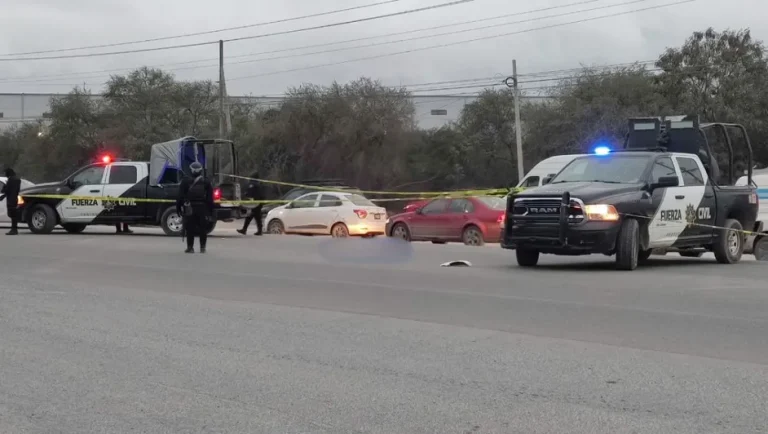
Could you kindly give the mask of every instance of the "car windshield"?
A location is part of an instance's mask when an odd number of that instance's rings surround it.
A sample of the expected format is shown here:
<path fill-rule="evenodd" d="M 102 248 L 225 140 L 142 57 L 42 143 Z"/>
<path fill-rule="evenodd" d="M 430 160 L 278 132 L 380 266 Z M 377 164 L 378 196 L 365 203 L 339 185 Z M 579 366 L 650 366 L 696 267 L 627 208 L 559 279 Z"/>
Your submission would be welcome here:
<path fill-rule="evenodd" d="M 360 206 L 376 206 L 375 204 L 368 199 L 361 195 L 355 194 L 345 196 L 355 205 Z"/>
<path fill-rule="evenodd" d="M 650 160 L 648 156 L 642 155 L 610 155 L 606 156 L 593 155 L 578 158 L 571 162 L 552 180 L 551 184 L 571 182 L 585 182 L 628 183 L 636 183 L 640 182 Z"/>
<path fill-rule="evenodd" d="M 505 209 L 506 205 L 506 199 L 501 197 L 492 197 L 478 197 L 477 199 L 489 208 L 497 210 L 501 210 Z"/>

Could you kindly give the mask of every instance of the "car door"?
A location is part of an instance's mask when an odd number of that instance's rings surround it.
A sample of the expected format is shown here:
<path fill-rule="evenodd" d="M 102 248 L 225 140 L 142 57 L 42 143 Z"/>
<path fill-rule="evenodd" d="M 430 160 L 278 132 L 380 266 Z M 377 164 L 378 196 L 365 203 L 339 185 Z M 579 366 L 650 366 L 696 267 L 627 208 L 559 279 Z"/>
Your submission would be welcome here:
<path fill-rule="evenodd" d="M 686 226 L 675 244 L 677 246 L 683 246 L 687 244 L 696 244 L 705 238 L 711 238 L 714 230 L 711 226 L 715 224 L 715 215 L 716 207 L 714 190 L 703 167 L 698 159 L 680 155 L 674 157 L 680 170 L 685 192 L 685 200 L 686 208 L 682 214 L 685 221 Z"/>
<path fill-rule="evenodd" d="M 451 199 L 435 199 L 427 204 L 418 212 L 411 216 L 408 223 L 410 227 L 412 238 L 427 239 L 442 239 L 445 235 L 445 230 L 441 230 L 441 225 L 446 217 L 447 209 Z"/>
<path fill-rule="evenodd" d="M 672 246 L 676 241 L 685 228 L 685 222 L 683 218 L 685 207 L 686 188 L 682 184 L 682 180 L 678 167 L 670 156 L 659 156 L 654 162 L 649 180 L 650 184 L 657 183 L 661 177 L 678 177 L 679 187 L 667 187 L 654 189 L 647 199 L 646 205 L 651 219 L 648 226 L 649 242 L 649 248 L 660 248 Z"/>
<path fill-rule="evenodd" d="M 453 240 L 460 240 L 462 237 L 462 232 L 465 225 L 469 222 L 471 214 L 474 210 L 474 206 L 471 201 L 465 198 L 458 198 L 456 199 L 452 199 L 447 209 L 447 211 L 443 229 L 445 238 Z"/>
<path fill-rule="evenodd" d="M 57 209 L 59 215 L 62 223 L 90 223 L 99 216 L 104 209 L 102 198 L 106 173 L 106 165 L 92 165 L 84 168 L 70 177 L 67 181 L 68 186 L 71 190 L 70 194 L 71 198 L 64 199 L 58 204 Z"/>
<path fill-rule="evenodd" d="M 312 233 L 312 210 L 317 204 L 317 200 L 320 194 L 314 193 L 310 193 L 299 197 L 293 201 L 285 211 L 282 218 L 287 232 L 299 233 Z"/>
<path fill-rule="evenodd" d="M 331 226 L 341 220 L 340 213 L 340 209 L 343 205 L 342 201 L 337 195 L 331 194 L 321 194 L 317 207 L 309 211 L 316 216 L 311 219 L 318 224 L 317 231 L 324 234 L 329 234 Z"/>
<path fill-rule="evenodd" d="M 145 184 L 139 184 L 141 176 L 137 163 L 113 163 L 108 167 L 106 180 L 102 193 L 105 200 L 104 211 L 99 219 L 113 222 L 120 221 L 128 221 L 141 219 L 145 213 L 146 203 L 141 201 L 136 202 L 135 198 L 142 198 L 145 194 Z"/>

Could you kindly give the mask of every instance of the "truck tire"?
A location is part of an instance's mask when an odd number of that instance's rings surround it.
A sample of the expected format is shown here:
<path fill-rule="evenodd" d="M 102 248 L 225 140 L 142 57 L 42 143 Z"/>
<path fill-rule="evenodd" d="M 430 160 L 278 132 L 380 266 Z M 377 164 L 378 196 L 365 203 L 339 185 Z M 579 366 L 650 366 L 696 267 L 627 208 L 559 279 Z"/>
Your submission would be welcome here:
<path fill-rule="evenodd" d="M 180 215 L 176 211 L 175 207 L 168 207 L 162 214 L 160 218 L 160 225 L 166 235 L 171 236 L 181 236 L 182 228 L 182 220 Z"/>
<path fill-rule="evenodd" d="M 758 261 L 768 261 L 768 236 L 762 235 L 756 239 L 753 248 L 753 253 L 755 257 Z"/>
<path fill-rule="evenodd" d="M 208 224 L 207 235 L 210 235 L 215 229 L 217 225 L 217 221 L 213 221 Z"/>
<path fill-rule="evenodd" d="M 637 220 L 631 219 L 626 219 L 623 223 L 620 229 L 616 244 L 616 268 L 620 270 L 633 270 L 637 268 L 639 261 L 640 252 L 639 243 L 639 224 Z"/>
<path fill-rule="evenodd" d="M 43 204 L 38 204 L 33 207 L 28 214 L 28 221 L 27 221 L 30 231 L 35 234 L 48 234 L 52 233 L 57 223 L 57 218 L 56 213 L 50 206 Z"/>
<path fill-rule="evenodd" d="M 67 232 L 71 234 L 77 234 L 81 233 L 86 229 L 87 225 L 83 224 L 70 223 L 68 224 L 62 224 L 62 226 L 65 230 Z"/>
<path fill-rule="evenodd" d="M 734 264 L 740 260 L 744 249 L 744 241 L 743 228 L 739 221 L 734 219 L 727 219 L 724 224 L 722 229 L 718 229 L 719 233 L 717 239 L 713 245 L 713 251 L 718 262 L 724 264 Z"/>
<path fill-rule="evenodd" d="M 517 248 L 516 251 L 516 257 L 518 265 L 522 267 L 532 267 L 537 265 L 540 256 L 540 252 L 536 250 L 523 249 Z"/>

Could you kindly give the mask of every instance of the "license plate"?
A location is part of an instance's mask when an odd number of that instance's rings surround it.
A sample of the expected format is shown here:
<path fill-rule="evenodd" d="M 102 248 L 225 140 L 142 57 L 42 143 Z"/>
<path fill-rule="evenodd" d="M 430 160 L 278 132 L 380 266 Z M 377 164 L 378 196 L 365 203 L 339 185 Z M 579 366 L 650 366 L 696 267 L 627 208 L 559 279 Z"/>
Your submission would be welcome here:
<path fill-rule="evenodd" d="M 377 214 L 379 213 L 375 214 L 374 215 L 374 219 L 376 220 L 380 220 L 381 218 L 381 214 Z"/>

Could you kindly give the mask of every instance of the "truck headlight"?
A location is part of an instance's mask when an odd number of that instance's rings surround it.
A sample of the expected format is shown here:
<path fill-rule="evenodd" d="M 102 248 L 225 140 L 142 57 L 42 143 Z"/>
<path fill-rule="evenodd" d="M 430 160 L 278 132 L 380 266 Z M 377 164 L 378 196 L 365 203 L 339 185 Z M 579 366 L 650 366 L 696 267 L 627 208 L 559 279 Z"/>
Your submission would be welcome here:
<path fill-rule="evenodd" d="M 593 204 L 591 205 L 585 205 L 584 209 L 586 216 L 587 220 L 604 221 L 619 221 L 619 215 L 616 209 L 613 205 L 601 204 Z"/>

